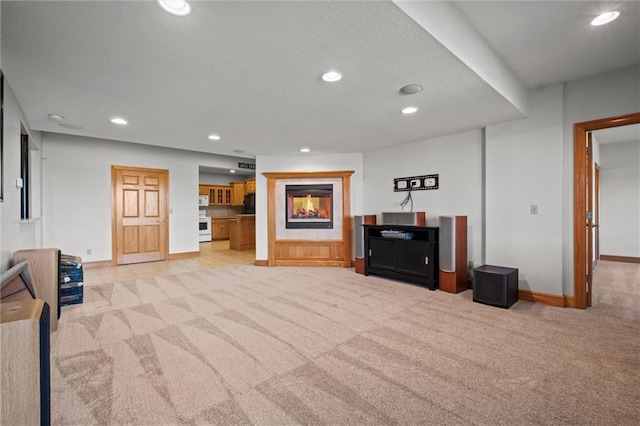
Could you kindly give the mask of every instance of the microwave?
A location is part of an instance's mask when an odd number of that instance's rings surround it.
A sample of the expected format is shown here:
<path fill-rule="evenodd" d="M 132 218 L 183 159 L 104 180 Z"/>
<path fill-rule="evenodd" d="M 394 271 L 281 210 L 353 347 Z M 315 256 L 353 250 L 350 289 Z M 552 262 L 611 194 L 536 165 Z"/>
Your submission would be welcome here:
<path fill-rule="evenodd" d="M 198 200 L 198 205 L 201 206 L 209 206 L 209 196 L 205 195 L 199 195 Z"/>

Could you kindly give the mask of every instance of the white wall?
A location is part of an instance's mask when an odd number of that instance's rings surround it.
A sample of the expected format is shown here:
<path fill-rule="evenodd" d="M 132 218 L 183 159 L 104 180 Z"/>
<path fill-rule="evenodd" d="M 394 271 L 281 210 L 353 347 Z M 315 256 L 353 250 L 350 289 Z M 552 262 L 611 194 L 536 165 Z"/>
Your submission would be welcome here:
<path fill-rule="evenodd" d="M 4 81 L 4 151 L 3 156 L 4 202 L 0 202 L 0 248 L 0 270 L 4 271 L 11 266 L 13 253 L 17 250 L 31 248 L 41 248 L 40 202 L 41 198 L 41 167 L 40 156 L 41 136 L 39 132 L 30 131 L 24 114 L 5 76 Z M 28 222 L 20 221 L 20 190 L 16 186 L 16 179 L 20 177 L 20 136 L 22 126 L 27 131 L 31 145 L 31 188 L 32 220 Z"/>
<path fill-rule="evenodd" d="M 486 264 L 519 268 L 519 289 L 562 295 L 562 130 L 563 87 L 561 83 L 530 92 L 529 101 L 529 118 L 490 126 L 486 130 Z M 538 205 L 538 214 L 531 214 L 531 205 Z"/>
<path fill-rule="evenodd" d="M 640 64 L 606 73 L 566 83 L 564 87 L 564 93 L 563 166 L 563 282 L 565 295 L 572 295 L 574 288 L 573 263 L 574 259 L 573 240 L 573 124 L 603 118 L 640 112 Z"/>
<path fill-rule="evenodd" d="M 600 145 L 601 161 L 600 251 L 603 255 L 626 256 L 640 258 L 640 140 Z"/>
<path fill-rule="evenodd" d="M 355 171 L 350 180 L 351 202 L 351 216 L 363 214 L 362 208 L 363 190 L 363 161 L 362 154 L 357 154 L 295 155 L 264 155 L 256 157 L 256 260 L 268 260 L 268 254 L 267 183 L 266 177 L 262 173 L 267 172 L 290 172 L 313 171 L 337 171 L 350 170 Z"/>
<path fill-rule="evenodd" d="M 199 184 L 208 185 L 228 185 L 232 182 L 238 181 L 242 181 L 245 179 L 239 175 L 238 177 L 234 176 L 218 174 L 199 172 Z"/>
<path fill-rule="evenodd" d="M 114 141 L 49 133 L 43 133 L 44 219 L 44 245 L 59 248 L 65 253 L 79 255 L 86 261 L 110 260 L 112 256 L 111 235 L 111 165 L 120 165 L 165 169 L 169 170 L 169 254 L 199 251 L 197 226 L 198 208 L 197 201 L 199 173 L 199 166 L 232 168 L 238 162 L 237 158 Z M 86 254 L 90 248 L 93 254 Z"/>
<path fill-rule="evenodd" d="M 483 261 L 482 240 L 482 130 L 477 130 L 364 153 L 364 214 L 377 214 L 380 221 L 380 213 L 384 211 L 402 211 L 400 204 L 406 196 L 407 192 L 393 192 L 393 178 L 435 174 L 439 174 L 439 190 L 412 191 L 413 211 L 425 211 L 427 216 L 427 226 L 439 226 L 439 215 L 466 215 L 468 222 L 468 260 L 479 266 Z M 407 205 L 404 211 L 410 211 Z"/>

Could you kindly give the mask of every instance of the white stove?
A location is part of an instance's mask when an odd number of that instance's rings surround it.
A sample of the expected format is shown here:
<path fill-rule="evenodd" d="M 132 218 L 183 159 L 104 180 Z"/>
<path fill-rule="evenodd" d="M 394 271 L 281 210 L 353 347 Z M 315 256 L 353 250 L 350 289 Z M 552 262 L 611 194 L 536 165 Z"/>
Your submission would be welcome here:
<path fill-rule="evenodd" d="M 211 218 L 206 215 L 206 210 L 199 210 L 199 242 L 208 242 L 212 241 L 212 237 Z"/>

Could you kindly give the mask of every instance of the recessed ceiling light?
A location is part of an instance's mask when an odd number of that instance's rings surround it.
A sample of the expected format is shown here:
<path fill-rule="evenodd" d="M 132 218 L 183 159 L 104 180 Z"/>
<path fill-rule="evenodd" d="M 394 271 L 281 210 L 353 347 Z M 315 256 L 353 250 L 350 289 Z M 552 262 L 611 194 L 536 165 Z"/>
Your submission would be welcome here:
<path fill-rule="evenodd" d="M 402 115 L 403 114 L 412 114 L 418 111 L 418 108 L 416 107 L 406 107 L 401 110 Z"/>
<path fill-rule="evenodd" d="M 179 16 L 188 16 L 191 12 L 191 8 L 187 1 L 183 0 L 158 0 L 158 4 L 166 11 L 174 15 Z"/>
<path fill-rule="evenodd" d="M 592 20 L 591 23 L 592 26 L 598 26 L 606 24 L 611 22 L 619 17 L 620 13 L 621 12 L 615 11 L 609 11 L 611 12 L 606 12 L 601 14 L 597 17 Z"/>
<path fill-rule="evenodd" d="M 232 173 L 236 173 L 236 171 L 232 169 L 231 168 L 230 173 L 234 174 Z"/>
<path fill-rule="evenodd" d="M 70 123 L 58 123 L 59 126 L 62 127 L 69 129 L 78 130 L 83 128 L 82 126 Z"/>
<path fill-rule="evenodd" d="M 220 136 L 213 134 L 212 134 L 208 136 L 208 139 L 213 140 L 219 140 L 221 139 Z"/>
<path fill-rule="evenodd" d="M 55 121 L 62 121 L 65 119 L 64 116 L 57 114 L 49 114 L 48 116 L 50 120 Z"/>
<path fill-rule="evenodd" d="M 127 120 L 126 120 L 122 118 L 114 118 L 110 120 L 112 123 L 120 125 L 125 125 L 128 123 Z"/>
<path fill-rule="evenodd" d="M 310 152 L 310 148 L 302 148 L 301 147 L 300 152 L 305 153 L 306 153 Z"/>
<path fill-rule="evenodd" d="M 342 74 L 336 71 L 329 71 L 322 75 L 322 79 L 327 82 L 335 82 L 339 81 L 342 77 Z"/>

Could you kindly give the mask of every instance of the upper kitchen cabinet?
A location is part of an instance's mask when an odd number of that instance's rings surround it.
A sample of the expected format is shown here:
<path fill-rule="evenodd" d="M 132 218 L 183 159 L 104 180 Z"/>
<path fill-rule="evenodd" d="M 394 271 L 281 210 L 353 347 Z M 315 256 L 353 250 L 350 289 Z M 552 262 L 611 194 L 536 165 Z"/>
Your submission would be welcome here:
<path fill-rule="evenodd" d="M 231 206 L 242 206 L 244 202 L 245 188 L 245 182 L 231 182 L 232 194 L 232 199 Z"/>
<path fill-rule="evenodd" d="M 245 179 L 245 193 L 248 194 L 252 194 L 256 192 L 256 180 L 255 178 Z"/>
<path fill-rule="evenodd" d="M 210 195 L 210 186 L 208 185 L 199 185 L 199 195 Z"/>
<path fill-rule="evenodd" d="M 210 205 L 232 205 L 232 186 L 210 186 Z"/>

